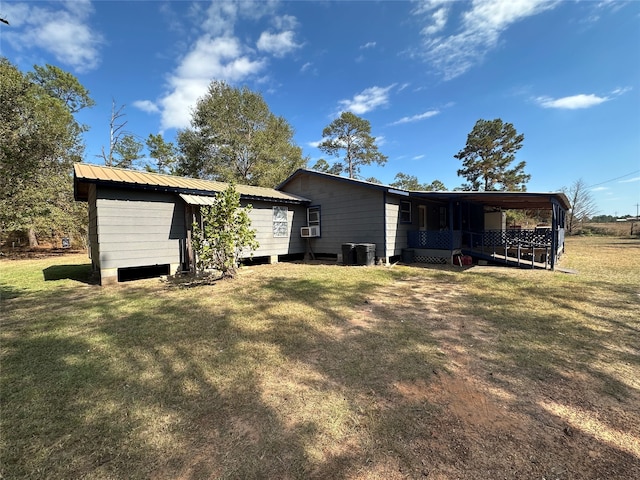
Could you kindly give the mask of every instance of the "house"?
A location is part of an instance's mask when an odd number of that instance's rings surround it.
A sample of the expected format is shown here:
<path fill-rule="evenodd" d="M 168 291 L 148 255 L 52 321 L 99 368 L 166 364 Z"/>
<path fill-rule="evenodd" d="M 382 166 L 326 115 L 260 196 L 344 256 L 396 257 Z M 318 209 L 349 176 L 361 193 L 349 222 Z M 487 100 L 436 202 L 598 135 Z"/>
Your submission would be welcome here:
<path fill-rule="evenodd" d="M 213 196 L 229 187 L 224 183 L 79 163 L 74 166 L 74 195 L 76 200 L 88 202 L 89 219 L 88 246 L 94 271 L 99 273 L 102 285 L 138 276 L 170 274 L 189 269 L 195 264 L 190 242 L 192 223 L 197 220 L 200 206 L 211 204 Z M 306 198 L 273 189 L 241 185 L 237 185 L 236 189 L 240 195 L 241 205 L 251 204 L 250 218 L 260 246 L 253 254 L 276 262 L 278 256 L 305 252 L 306 242 L 299 236 L 300 228 L 307 224 L 306 207 L 310 202 Z"/>
<path fill-rule="evenodd" d="M 311 243 L 313 251 L 318 254 L 335 256 L 342 262 L 342 245 L 363 243 L 375 245 L 375 257 L 387 263 L 394 257 L 400 256 L 403 249 L 407 247 L 407 234 L 413 228 L 410 192 L 387 186 L 306 169 L 300 169 L 275 188 L 281 191 L 296 195 L 303 195 L 311 200 L 310 209 L 318 211 L 320 230 L 318 238 L 313 238 Z"/>
<path fill-rule="evenodd" d="M 564 193 L 494 192 L 431 192 L 409 191 L 301 168 L 279 185 L 276 189 L 311 199 L 311 207 L 317 210 L 322 234 L 312 242 L 316 252 L 341 256 L 341 245 L 347 242 L 375 244 L 375 257 L 386 263 L 399 258 L 429 263 L 452 263 L 457 255 L 465 255 L 480 259 L 512 265 L 553 268 L 564 248 L 564 225 L 566 212 L 571 207 Z M 505 210 L 540 210 L 549 212 L 550 224 L 529 229 L 507 228 Z"/>
<path fill-rule="evenodd" d="M 275 263 L 280 257 L 308 253 L 334 257 L 338 262 L 352 263 L 352 247 L 366 246 L 369 257 L 387 263 L 398 260 L 434 263 L 452 263 L 463 254 L 477 259 L 514 265 L 553 269 L 564 248 L 564 220 L 570 204 L 563 193 L 496 192 L 428 192 L 410 191 L 300 168 L 274 189 L 237 185 L 242 205 L 252 204 L 250 215 L 260 246 L 253 254 Z M 200 206 L 211 204 L 214 196 L 229 186 L 224 183 L 76 163 L 74 167 L 75 200 L 89 202 L 89 244 L 92 263 L 104 284 L 146 274 L 171 274 L 192 269 L 195 263 L 191 242 L 191 225 L 198 220 Z M 549 224 L 528 229 L 505 225 L 505 209 L 543 210 L 548 212 Z"/>

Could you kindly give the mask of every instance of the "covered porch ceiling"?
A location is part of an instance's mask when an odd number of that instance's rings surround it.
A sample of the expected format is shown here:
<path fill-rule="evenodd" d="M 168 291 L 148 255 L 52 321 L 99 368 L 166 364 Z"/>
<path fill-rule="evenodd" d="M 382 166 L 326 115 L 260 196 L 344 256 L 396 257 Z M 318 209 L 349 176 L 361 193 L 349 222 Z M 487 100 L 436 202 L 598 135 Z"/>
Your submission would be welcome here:
<path fill-rule="evenodd" d="M 423 198 L 426 200 L 433 200 L 447 202 L 466 202 L 484 205 L 484 206 L 504 209 L 533 210 L 551 209 L 553 204 L 555 203 L 565 210 L 571 209 L 570 203 L 565 194 L 559 192 L 555 193 L 506 192 L 471 192 L 461 191 L 459 192 L 411 192 L 411 197 Z"/>

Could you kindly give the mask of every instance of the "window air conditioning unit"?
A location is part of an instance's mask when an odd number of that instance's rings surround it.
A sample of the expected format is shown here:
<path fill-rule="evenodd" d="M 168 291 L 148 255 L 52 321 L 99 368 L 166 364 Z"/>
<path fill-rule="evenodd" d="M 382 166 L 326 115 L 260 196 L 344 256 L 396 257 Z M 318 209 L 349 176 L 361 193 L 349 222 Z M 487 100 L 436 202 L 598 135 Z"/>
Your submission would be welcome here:
<path fill-rule="evenodd" d="M 301 237 L 306 238 L 318 237 L 320 236 L 319 227 L 317 226 L 309 226 L 305 227 L 301 227 Z"/>

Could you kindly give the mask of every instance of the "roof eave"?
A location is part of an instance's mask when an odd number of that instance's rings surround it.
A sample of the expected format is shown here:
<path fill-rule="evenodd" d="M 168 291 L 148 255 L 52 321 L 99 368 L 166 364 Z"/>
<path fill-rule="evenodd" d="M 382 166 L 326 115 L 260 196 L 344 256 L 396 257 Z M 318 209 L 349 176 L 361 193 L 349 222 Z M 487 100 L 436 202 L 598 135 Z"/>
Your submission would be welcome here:
<path fill-rule="evenodd" d="M 207 196 L 214 196 L 221 192 L 218 190 L 207 190 L 190 188 L 134 183 L 129 183 L 97 179 L 91 179 L 83 178 L 78 180 L 77 176 L 74 180 L 74 196 L 77 201 L 88 201 L 88 195 L 80 195 L 78 187 L 83 184 L 94 184 L 99 186 L 132 190 L 140 190 L 169 193 L 184 194 Z M 240 198 L 246 200 L 287 203 L 292 204 L 309 204 L 310 200 L 302 197 L 292 198 L 282 198 L 240 193 Z"/>

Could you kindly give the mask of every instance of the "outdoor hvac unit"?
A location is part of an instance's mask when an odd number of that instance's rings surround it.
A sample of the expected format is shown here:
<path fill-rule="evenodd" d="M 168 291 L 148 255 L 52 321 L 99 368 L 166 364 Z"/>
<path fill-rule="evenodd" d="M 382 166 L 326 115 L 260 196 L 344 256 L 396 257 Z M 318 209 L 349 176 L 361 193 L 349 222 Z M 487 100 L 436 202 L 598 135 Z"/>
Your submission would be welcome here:
<path fill-rule="evenodd" d="M 319 227 L 317 226 L 309 226 L 305 227 L 301 227 L 301 237 L 306 238 L 318 237 L 320 236 Z"/>

